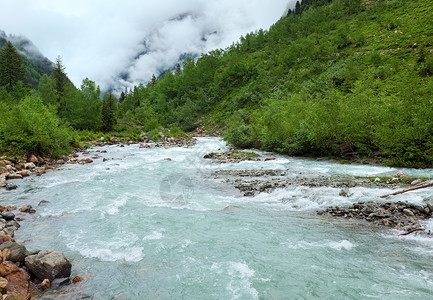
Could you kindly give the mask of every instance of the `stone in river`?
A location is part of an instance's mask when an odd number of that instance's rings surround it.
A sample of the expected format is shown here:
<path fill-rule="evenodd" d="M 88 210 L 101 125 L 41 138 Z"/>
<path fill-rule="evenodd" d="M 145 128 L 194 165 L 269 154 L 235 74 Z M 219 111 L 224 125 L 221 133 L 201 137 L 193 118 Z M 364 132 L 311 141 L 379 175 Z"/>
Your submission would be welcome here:
<path fill-rule="evenodd" d="M 345 189 L 341 189 L 339 193 L 339 196 L 346 197 L 350 197 L 351 195 L 350 190 L 347 188 L 343 188 Z"/>
<path fill-rule="evenodd" d="M 17 185 L 13 184 L 7 184 L 6 186 L 6 190 L 8 190 L 8 191 L 17 189 Z"/>
<path fill-rule="evenodd" d="M 42 290 L 46 290 L 50 288 L 51 287 L 51 283 L 50 280 L 46 279 L 44 279 L 41 284 L 41 286 Z"/>
<path fill-rule="evenodd" d="M 15 214 L 11 212 L 7 211 L 4 211 L 1 213 L 1 217 L 7 221 L 13 220 L 15 218 Z"/>
<path fill-rule="evenodd" d="M 52 281 L 56 278 L 69 277 L 71 272 L 71 264 L 64 255 L 60 252 L 55 251 L 51 250 L 45 250 L 40 252 L 36 255 L 26 256 L 25 261 L 26 267 L 37 277 L 41 280 L 48 279 Z"/>

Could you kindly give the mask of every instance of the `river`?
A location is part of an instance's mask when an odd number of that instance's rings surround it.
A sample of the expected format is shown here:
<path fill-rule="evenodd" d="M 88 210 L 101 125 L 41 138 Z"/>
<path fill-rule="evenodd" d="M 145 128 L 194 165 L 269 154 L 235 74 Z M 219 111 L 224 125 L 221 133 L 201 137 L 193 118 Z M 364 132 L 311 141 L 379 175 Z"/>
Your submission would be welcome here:
<path fill-rule="evenodd" d="M 333 205 L 348 205 L 357 201 L 378 200 L 378 196 L 392 191 L 387 189 L 354 188 L 352 198 L 339 197 L 339 189 L 326 187 L 314 188 L 295 186 L 270 193 L 262 193 L 254 197 L 245 197 L 221 178 L 214 178 L 211 172 L 224 169 L 281 169 L 289 171 L 287 176 L 303 176 L 312 177 L 321 175 L 370 176 L 393 174 L 401 170 L 409 175 L 433 177 L 433 170 L 397 169 L 379 166 L 357 165 L 342 165 L 334 162 L 279 156 L 274 161 L 231 164 L 219 164 L 202 158 L 204 154 L 214 151 L 224 151 L 229 148 L 218 138 L 200 138 L 193 148 L 143 149 L 135 145 L 122 147 L 110 146 L 91 150 L 107 150 L 100 155 L 110 160 L 103 162 L 101 158 L 88 165 L 66 165 L 59 171 L 17 181 L 19 188 L 14 191 L 2 191 L 0 195 L 3 203 L 17 205 L 31 204 L 38 211 L 22 222 L 15 238 L 29 249 L 54 249 L 63 252 L 73 263 L 72 275 L 80 274 L 85 281 L 71 287 L 71 294 L 58 295 L 58 291 L 46 291 L 41 299 L 73 299 L 87 295 L 95 299 L 386 299 L 425 299 L 433 297 L 433 239 L 415 235 L 402 237 L 397 230 L 377 229 L 352 220 L 332 219 L 317 215 L 316 210 Z M 392 201 L 400 200 L 420 203 L 432 193 L 430 188 L 392 197 Z M 425 221 L 426 228 L 433 228 L 433 222 Z M 38 205 L 43 200 L 50 202 Z"/>

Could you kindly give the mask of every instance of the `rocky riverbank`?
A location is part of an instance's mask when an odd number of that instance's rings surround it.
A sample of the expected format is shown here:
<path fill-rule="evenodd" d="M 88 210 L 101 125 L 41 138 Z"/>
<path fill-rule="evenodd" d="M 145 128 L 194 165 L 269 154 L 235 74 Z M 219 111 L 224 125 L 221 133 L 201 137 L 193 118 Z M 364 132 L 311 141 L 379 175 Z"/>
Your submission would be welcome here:
<path fill-rule="evenodd" d="M 70 280 L 71 264 L 62 253 L 51 250 L 27 250 L 24 245 L 16 242 L 13 238 L 20 226 L 18 222 L 26 218 L 26 214 L 32 214 L 37 211 L 29 205 L 25 205 L 18 210 L 14 205 L 0 206 L 0 293 L 4 299 L 32 299 L 37 296 L 43 291 L 49 289 L 61 289 L 58 293 L 71 293 L 76 294 L 77 287 L 71 285 L 81 281 L 79 275 Z M 119 147 L 125 147 L 136 143 L 132 141 L 119 141 L 114 137 L 108 141 L 92 141 L 77 149 L 68 156 L 64 156 L 57 159 L 33 155 L 29 155 L 26 159 L 9 158 L 4 156 L 0 158 L 0 187 L 10 191 L 17 188 L 18 179 L 24 179 L 30 176 L 37 176 L 58 170 L 60 166 L 67 164 L 89 164 L 98 159 L 108 160 L 101 155 L 107 150 L 93 150 L 93 146 L 117 145 Z M 149 139 L 139 143 L 141 148 L 191 147 L 196 144 L 196 139 L 189 137 L 163 137 L 155 143 Z"/>
<path fill-rule="evenodd" d="M 378 202 L 359 202 L 355 203 L 350 207 L 341 207 L 337 206 L 316 212 L 320 215 L 349 219 L 357 219 L 364 220 L 376 226 L 387 227 L 405 231 L 407 234 L 418 231 L 424 231 L 425 234 L 431 234 L 431 232 L 425 232 L 425 229 L 421 226 L 420 221 L 428 219 L 432 217 L 433 209 L 433 205 L 429 203 L 425 206 L 398 201 L 400 202 L 388 202 L 384 203 Z"/>
<path fill-rule="evenodd" d="M 412 186 L 416 187 L 425 183 L 423 179 L 415 178 L 409 178 L 401 171 L 390 177 L 378 177 L 372 178 L 362 177 L 320 176 L 306 177 L 302 173 L 294 174 L 290 170 L 276 169 L 263 169 L 261 170 L 219 170 L 211 174 L 213 178 L 233 186 L 246 196 L 254 196 L 260 193 L 273 191 L 277 189 L 285 189 L 294 186 L 319 187 L 328 187 L 337 189 L 336 197 L 344 197 L 348 198 L 352 196 L 351 188 L 365 187 L 370 188 L 398 189 Z M 355 202 L 351 207 L 343 207 L 337 206 L 316 212 L 320 215 L 349 219 L 356 219 L 365 221 L 374 226 L 392 228 L 405 231 L 407 235 L 414 232 L 420 232 L 424 234 L 432 234 L 422 227 L 420 221 L 432 218 L 433 204 L 427 201 L 424 206 L 403 202 L 384 202 Z M 243 157 L 234 155 L 230 153 L 209 153 L 205 158 L 213 159 L 217 162 L 230 163 L 237 163 L 248 159 L 247 155 Z M 264 159 L 255 156 L 254 160 L 259 161 Z"/>
<path fill-rule="evenodd" d="M 246 196 L 253 196 L 259 193 L 266 192 L 271 192 L 276 189 L 287 188 L 291 186 L 324 187 L 341 188 L 345 194 L 351 193 L 347 189 L 356 187 L 377 188 L 389 188 L 396 189 L 407 185 L 407 178 L 397 176 L 386 179 L 380 178 L 371 179 L 359 177 L 323 176 L 308 177 L 301 174 L 294 174 L 289 170 L 278 170 L 270 169 L 268 170 L 220 170 L 213 173 L 214 179 L 221 179 L 225 182 L 232 185 Z M 412 183 L 419 184 L 423 180 L 417 180 Z"/>
<path fill-rule="evenodd" d="M 99 150 L 93 151 L 91 147 L 100 147 L 110 145 L 115 145 L 123 147 L 135 144 L 140 144 L 140 148 L 158 148 L 181 147 L 193 147 L 196 143 L 196 138 L 187 136 L 173 137 L 164 136 L 154 143 L 150 138 L 144 137 L 143 142 L 125 141 L 113 137 L 106 141 L 102 139 L 98 141 L 90 141 L 67 156 L 63 156 L 57 159 L 33 155 L 29 155 L 26 159 L 10 158 L 6 156 L 0 157 L 0 188 L 4 188 L 7 190 L 13 190 L 17 188 L 17 184 L 11 182 L 10 180 L 22 179 L 34 175 L 39 176 L 46 173 L 56 171 L 61 166 L 67 164 L 87 164 L 92 163 L 96 160 L 102 158 L 101 154 L 106 152 L 106 150 Z M 82 157 L 78 157 L 81 152 Z"/>
<path fill-rule="evenodd" d="M 52 250 L 28 250 L 24 245 L 17 242 L 13 239 L 15 233 L 20 227 L 19 221 L 28 214 L 35 213 L 35 209 L 29 205 L 25 205 L 19 209 L 12 205 L 0 206 L 0 293 L 3 299 L 32 299 L 38 296 L 41 292 L 50 288 L 55 288 L 71 282 L 71 264 L 65 256 L 60 252 Z M 78 276 L 74 282 L 79 281 Z M 17 215 L 14 214 L 17 210 Z"/>

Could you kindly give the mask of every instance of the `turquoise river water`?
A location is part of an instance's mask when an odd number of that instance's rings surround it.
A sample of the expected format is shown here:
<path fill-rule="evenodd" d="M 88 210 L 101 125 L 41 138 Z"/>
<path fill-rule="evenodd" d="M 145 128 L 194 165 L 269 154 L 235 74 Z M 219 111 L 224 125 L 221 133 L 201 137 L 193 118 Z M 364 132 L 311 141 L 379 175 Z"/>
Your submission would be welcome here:
<path fill-rule="evenodd" d="M 29 203 L 38 211 L 22 222 L 15 238 L 29 249 L 53 249 L 64 252 L 73 264 L 72 276 L 79 274 L 85 279 L 82 283 L 69 287 L 69 293 L 59 295 L 57 291 L 47 291 L 41 299 L 77 299 L 86 295 L 94 299 L 159 299 L 433 299 L 433 239 L 416 235 L 400 236 L 398 230 L 379 230 L 355 221 L 332 219 L 316 215 L 317 210 L 333 205 L 348 205 L 357 201 L 379 200 L 378 196 L 391 191 L 386 189 L 354 188 L 352 198 L 339 197 L 339 189 L 325 187 L 315 188 L 296 186 L 250 197 L 245 197 L 221 178 L 214 178 L 212 172 L 222 169 L 289 169 L 288 175 L 313 177 L 322 175 L 373 176 L 396 173 L 401 170 L 378 166 L 356 165 L 343 165 L 333 162 L 278 156 L 275 161 L 220 164 L 203 159 L 204 154 L 214 151 L 224 151 L 229 148 L 218 138 L 200 138 L 196 146 L 189 148 L 143 149 L 135 145 L 122 147 L 110 146 L 91 150 L 108 150 L 100 156 L 110 159 L 103 163 L 101 158 L 88 165 L 67 165 L 60 171 L 16 181 L 19 188 L 14 191 L 1 190 L 0 197 L 3 203 L 19 206 Z M 424 189 L 393 197 L 391 201 L 407 201 L 420 203 L 431 194 L 432 189 Z M 432 170 L 402 169 L 408 175 L 433 177 Z M 426 228 L 433 228 L 433 222 L 425 221 Z M 43 199 L 50 202 L 38 206 Z"/>

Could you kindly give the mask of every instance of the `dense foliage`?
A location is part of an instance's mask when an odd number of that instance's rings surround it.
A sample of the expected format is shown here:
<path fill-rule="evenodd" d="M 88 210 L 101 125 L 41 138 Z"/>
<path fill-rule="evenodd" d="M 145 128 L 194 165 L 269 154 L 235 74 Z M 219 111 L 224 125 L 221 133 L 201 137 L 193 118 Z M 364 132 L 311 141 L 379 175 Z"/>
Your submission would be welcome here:
<path fill-rule="evenodd" d="M 213 51 L 203 55 L 196 61 L 188 59 L 183 63 L 182 72 L 168 72 L 161 78 L 144 86 L 137 86 L 120 105 L 124 122 L 169 126 L 176 125 L 189 132 L 203 122 L 215 123 L 226 129 L 225 137 L 231 144 L 241 147 L 255 147 L 293 155 L 338 156 L 374 156 L 385 157 L 385 162 L 396 165 L 433 166 L 433 80 L 433 45 L 432 0 L 405 1 L 401 0 L 364 2 L 360 0 L 310 1 L 303 1 L 267 31 L 263 30 L 248 34 L 227 49 Z"/>
<path fill-rule="evenodd" d="M 29 107 L 29 99 L 35 102 L 33 109 L 38 118 L 51 118 L 54 123 L 40 125 L 48 130 L 55 123 L 66 137 L 66 131 L 80 130 L 82 136 L 94 137 L 93 131 L 104 131 L 138 140 L 143 132 L 156 139 L 160 133 L 171 134 L 193 131 L 199 126 L 223 128 L 225 139 L 236 147 L 254 147 L 294 155 L 354 157 L 380 157 L 388 164 L 420 167 L 433 166 L 433 22 L 433 0 L 381 0 L 368 2 L 360 0 L 303 0 L 268 30 L 259 30 L 241 37 L 239 41 L 227 48 L 212 51 L 195 60 L 188 58 L 172 72 L 168 70 L 159 78 L 153 76 L 150 82 L 122 92 L 118 101 L 110 94 L 104 96 L 102 102 L 99 89 L 93 81 L 85 78 L 79 90 L 68 80 L 62 62 L 58 59 L 52 72 L 41 77 L 36 91 L 30 92 L 20 81 L 8 90 L 0 90 L 1 113 L 10 117 L 0 119 L 0 147 L 10 147 L 30 151 L 57 151 L 53 143 L 59 140 L 53 132 L 36 137 L 36 142 L 31 140 L 31 130 L 19 125 L 20 131 L 11 131 L 12 115 L 30 117 L 22 112 Z M 22 140 L 16 138 L 26 131 Z M 70 145 L 75 139 L 66 139 Z M 161 127 L 173 129 L 164 131 Z"/>

